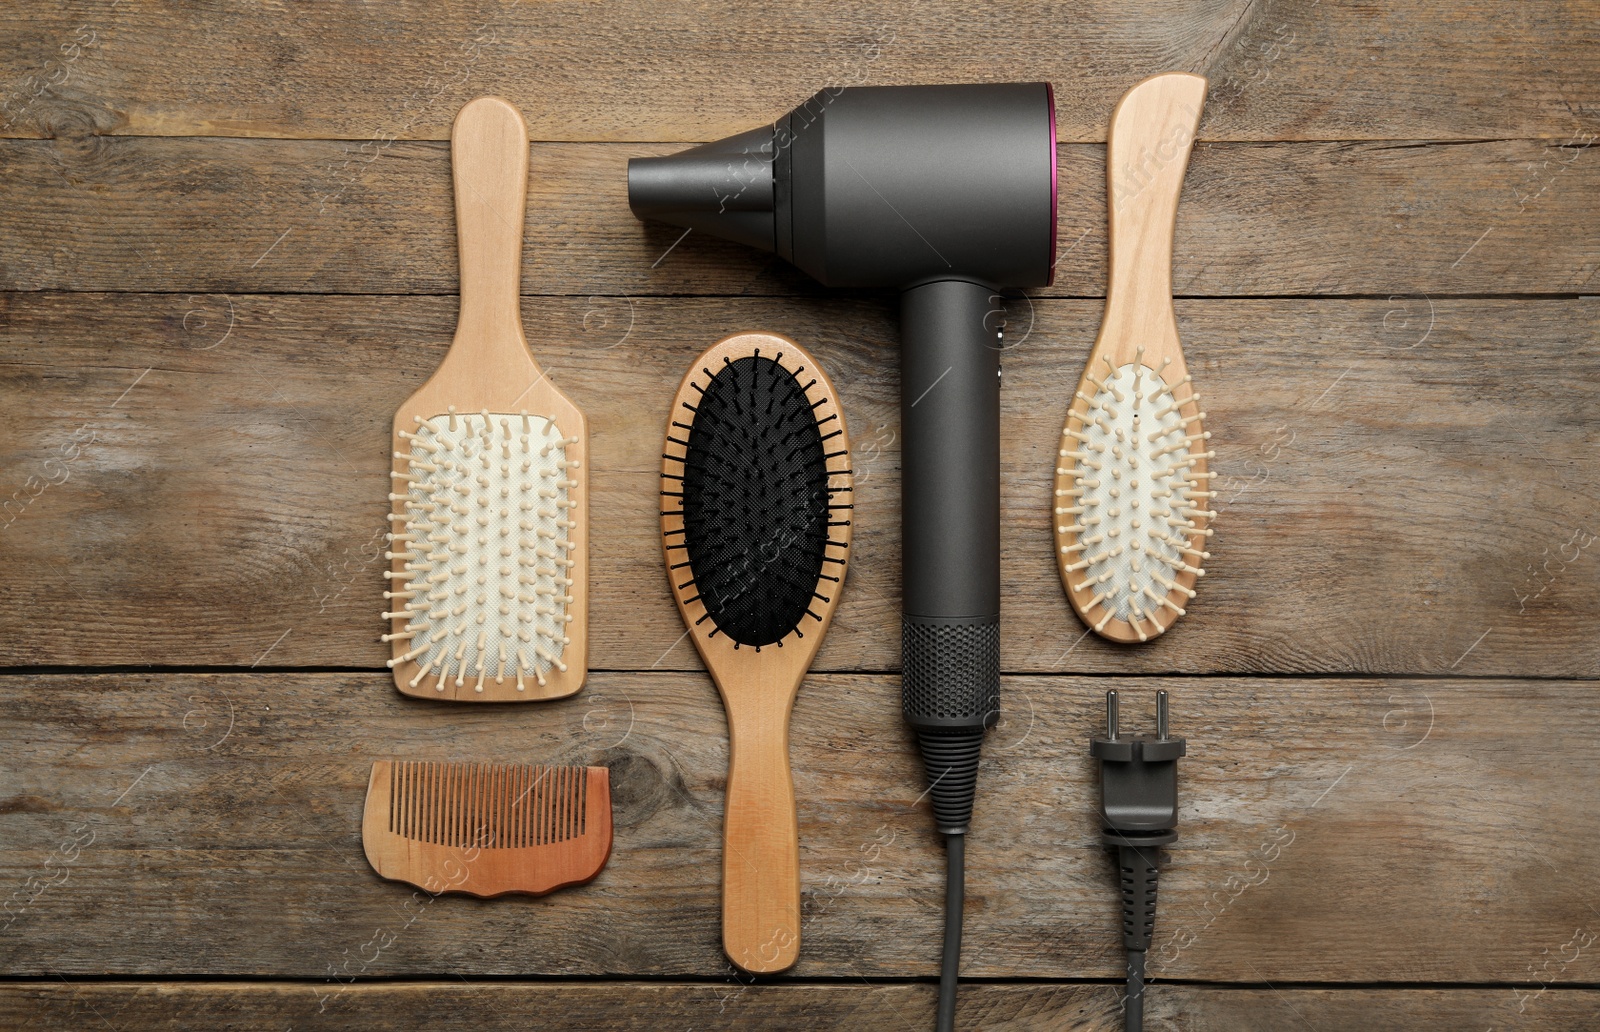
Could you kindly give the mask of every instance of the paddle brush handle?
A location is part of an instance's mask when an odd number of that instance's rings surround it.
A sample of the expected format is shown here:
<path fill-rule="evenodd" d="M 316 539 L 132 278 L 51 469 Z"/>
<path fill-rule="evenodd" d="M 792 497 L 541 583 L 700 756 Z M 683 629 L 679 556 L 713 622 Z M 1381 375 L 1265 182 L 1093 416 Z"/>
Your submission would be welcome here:
<path fill-rule="evenodd" d="M 985 285 L 961 280 L 941 280 L 908 289 L 902 295 L 903 715 L 918 733 L 929 774 L 936 816 L 942 828 L 965 825 L 970 816 L 978 748 L 983 733 L 999 717 L 999 376 L 1000 343 L 991 316 L 997 306 L 995 292 Z"/>
<path fill-rule="evenodd" d="M 1107 145 L 1109 273 L 1106 310 L 1101 336 L 1117 349 L 1109 358 L 1118 366 L 1131 359 L 1134 346 L 1177 339 L 1171 278 L 1177 208 L 1207 89 L 1207 79 L 1188 73 L 1167 73 L 1144 80 L 1125 95 L 1113 113 Z"/>
<path fill-rule="evenodd" d="M 782 971 L 796 963 L 800 944 L 800 892 L 798 835 L 795 798 L 788 749 L 788 714 L 768 707 L 729 707 L 730 759 L 725 806 L 723 868 L 723 940 L 726 956 L 743 971 L 760 974 Z"/>
<path fill-rule="evenodd" d="M 514 333 L 518 347 L 523 350 L 519 302 L 521 259 L 528 178 L 529 143 L 526 125 L 517 108 L 499 97 L 481 97 L 465 105 L 454 120 L 451 149 L 460 268 L 460 308 L 456 340 L 501 342 Z"/>

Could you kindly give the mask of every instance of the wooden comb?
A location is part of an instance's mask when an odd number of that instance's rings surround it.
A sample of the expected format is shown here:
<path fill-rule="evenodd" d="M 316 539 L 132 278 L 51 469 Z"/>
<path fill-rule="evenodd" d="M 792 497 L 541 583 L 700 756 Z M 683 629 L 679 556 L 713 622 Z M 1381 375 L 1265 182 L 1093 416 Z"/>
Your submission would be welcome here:
<path fill-rule="evenodd" d="M 583 413 L 551 384 L 529 350 L 520 320 L 519 287 L 529 154 L 527 129 L 517 108 L 500 98 L 482 97 L 463 106 L 454 123 L 451 149 L 460 263 L 460 309 L 453 345 L 432 377 L 395 412 L 393 436 L 389 589 L 386 594 L 395 686 L 406 695 L 462 701 L 500 702 L 567 697 L 582 688 L 587 671 L 587 431 Z"/>
<path fill-rule="evenodd" d="M 605 865 L 613 842 L 608 768 L 594 767 L 442 762 L 379 761 L 373 764 L 366 800 L 362 834 L 367 859 L 379 876 L 412 884 L 431 893 L 457 892 L 485 898 L 511 893 L 539 895 L 593 879 Z"/>

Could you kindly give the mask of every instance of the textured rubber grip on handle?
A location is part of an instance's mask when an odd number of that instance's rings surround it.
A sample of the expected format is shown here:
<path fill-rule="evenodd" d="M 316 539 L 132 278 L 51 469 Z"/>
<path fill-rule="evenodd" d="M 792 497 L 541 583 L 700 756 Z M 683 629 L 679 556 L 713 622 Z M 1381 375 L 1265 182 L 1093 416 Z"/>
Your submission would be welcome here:
<path fill-rule="evenodd" d="M 904 616 L 903 620 L 902 691 L 903 715 L 915 729 L 937 731 L 984 730 L 994 725 L 999 718 L 999 619 L 965 620 L 942 620 Z"/>

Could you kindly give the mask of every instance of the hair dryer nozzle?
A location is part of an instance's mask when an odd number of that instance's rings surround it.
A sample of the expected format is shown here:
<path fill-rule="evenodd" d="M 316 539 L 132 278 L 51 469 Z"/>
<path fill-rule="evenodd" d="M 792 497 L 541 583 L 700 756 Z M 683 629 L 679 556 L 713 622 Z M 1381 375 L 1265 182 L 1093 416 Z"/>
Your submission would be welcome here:
<path fill-rule="evenodd" d="M 774 181 L 774 131 L 770 125 L 668 156 L 630 159 L 628 165 L 629 206 L 637 217 L 705 231 L 711 235 L 769 251 L 775 250 Z"/>

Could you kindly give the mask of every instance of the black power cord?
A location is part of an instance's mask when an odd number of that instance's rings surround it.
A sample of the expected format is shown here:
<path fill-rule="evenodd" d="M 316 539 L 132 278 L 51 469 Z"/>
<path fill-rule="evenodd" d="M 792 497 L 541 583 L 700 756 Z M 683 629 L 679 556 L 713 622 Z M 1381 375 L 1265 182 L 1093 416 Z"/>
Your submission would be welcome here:
<path fill-rule="evenodd" d="M 1123 944 L 1127 952 L 1127 992 L 1125 1000 L 1125 1032 L 1142 1032 L 1145 960 L 1153 936 L 1158 877 L 1157 849 L 1177 839 L 1177 759 L 1186 754 L 1186 739 L 1168 735 L 1168 692 L 1157 691 L 1157 735 L 1120 735 L 1117 691 L 1106 692 L 1106 736 L 1092 739 L 1089 753 L 1100 761 L 1103 829 L 1102 838 L 1107 845 L 1116 846 L 1122 907 Z"/>
<path fill-rule="evenodd" d="M 954 1032 L 954 1023 L 963 922 L 964 896 L 964 834 L 952 834 L 945 837 L 947 853 L 947 873 L 944 938 L 935 1032 Z"/>
<path fill-rule="evenodd" d="M 947 855 L 947 871 L 944 938 L 935 1032 L 953 1032 L 964 907 L 964 848 L 975 797 L 976 778 L 984 732 L 981 727 L 975 730 L 962 729 L 943 734 L 919 729 L 918 738 L 930 786 L 929 790 L 938 829 L 944 837 Z"/>

